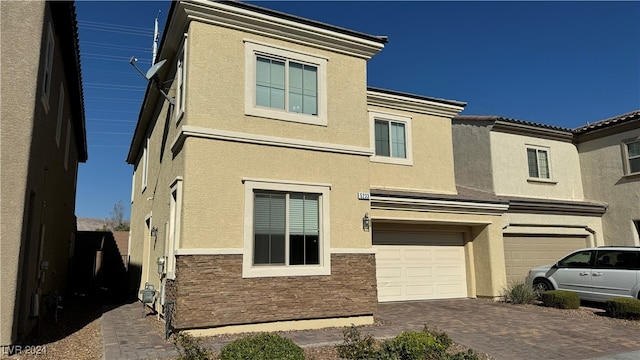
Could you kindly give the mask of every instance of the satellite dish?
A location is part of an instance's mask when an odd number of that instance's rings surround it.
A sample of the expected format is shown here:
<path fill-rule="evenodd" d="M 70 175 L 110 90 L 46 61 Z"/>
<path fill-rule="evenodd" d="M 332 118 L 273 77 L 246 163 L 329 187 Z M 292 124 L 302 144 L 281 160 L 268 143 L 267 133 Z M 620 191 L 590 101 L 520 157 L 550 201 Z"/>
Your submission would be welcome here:
<path fill-rule="evenodd" d="M 147 80 L 150 80 L 160 69 L 166 62 L 166 59 L 163 59 L 155 64 L 147 71 L 145 76 Z"/>
<path fill-rule="evenodd" d="M 175 98 L 169 98 L 166 92 L 162 88 L 158 78 L 153 76 L 157 75 L 156 74 L 165 63 L 166 59 L 161 60 L 155 64 L 144 74 L 134 63 L 138 61 L 135 57 L 131 57 L 129 62 L 146 80 L 151 82 L 169 102 L 170 104 L 175 105 Z"/>

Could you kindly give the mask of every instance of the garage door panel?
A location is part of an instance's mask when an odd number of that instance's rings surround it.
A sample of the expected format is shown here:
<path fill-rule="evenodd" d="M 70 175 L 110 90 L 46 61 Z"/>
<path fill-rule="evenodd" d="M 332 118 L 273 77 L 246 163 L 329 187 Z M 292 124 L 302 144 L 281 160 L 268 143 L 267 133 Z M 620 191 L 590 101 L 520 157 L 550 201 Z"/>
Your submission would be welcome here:
<path fill-rule="evenodd" d="M 389 278 L 391 279 L 399 277 L 402 275 L 402 269 L 397 267 L 388 267 L 383 268 L 378 268 L 377 273 L 378 271 L 378 278 L 383 279 Z"/>
<path fill-rule="evenodd" d="M 505 264 L 508 284 L 524 280 L 527 274 L 530 269 L 539 266 L 553 263 L 574 250 L 587 246 L 586 242 L 586 238 L 574 237 L 552 237 L 530 236 L 511 236 L 504 234 Z"/>
<path fill-rule="evenodd" d="M 374 245 L 377 250 L 376 254 L 378 293 L 378 297 L 380 302 L 391 301 L 437 299 L 467 296 L 466 281 L 465 259 L 462 234 L 408 233 L 379 233 L 373 232 Z"/>
<path fill-rule="evenodd" d="M 433 270 L 431 267 L 423 266 L 407 266 L 406 269 L 406 276 L 408 279 L 417 277 L 419 278 L 428 277 L 432 277 L 433 275 Z"/>

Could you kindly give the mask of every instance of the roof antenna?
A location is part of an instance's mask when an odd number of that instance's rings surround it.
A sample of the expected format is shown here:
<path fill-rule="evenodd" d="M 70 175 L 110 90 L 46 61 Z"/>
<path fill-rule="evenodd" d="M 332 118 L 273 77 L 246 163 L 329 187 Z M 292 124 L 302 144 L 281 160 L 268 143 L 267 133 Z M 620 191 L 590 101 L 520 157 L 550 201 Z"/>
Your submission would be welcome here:
<path fill-rule="evenodd" d="M 162 88 L 157 73 L 160 69 L 166 62 L 166 58 L 156 63 L 158 35 L 159 35 L 158 28 L 158 18 L 160 13 L 159 9 L 158 15 L 155 19 L 154 26 L 154 40 L 153 44 L 152 65 L 145 74 L 139 69 L 135 63 L 139 60 L 133 56 L 130 59 L 129 63 L 148 81 L 154 84 L 163 96 L 171 105 L 175 105 L 175 98 L 169 98 L 166 92 Z"/>
<path fill-rule="evenodd" d="M 156 56 L 157 56 L 158 42 L 159 35 L 158 26 L 158 18 L 160 14 L 161 10 L 159 10 L 154 22 L 154 34 L 153 43 L 152 62 L 151 60 L 152 65 L 155 64 Z"/>
<path fill-rule="evenodd" d="M 153 65 L 147 70 L 146 74 L 141 71 L 135 64 L 138 60 L 138 59 L 132 56 L 129 62 L 146 80 L 154 84 L 160 92 L 171 105 L 175 105 L 175 98 L 169 98 L 167 94 L 162 88 L 157 73 L 160 69 L 166 62 L 166 59 L 161 60 Z"/>

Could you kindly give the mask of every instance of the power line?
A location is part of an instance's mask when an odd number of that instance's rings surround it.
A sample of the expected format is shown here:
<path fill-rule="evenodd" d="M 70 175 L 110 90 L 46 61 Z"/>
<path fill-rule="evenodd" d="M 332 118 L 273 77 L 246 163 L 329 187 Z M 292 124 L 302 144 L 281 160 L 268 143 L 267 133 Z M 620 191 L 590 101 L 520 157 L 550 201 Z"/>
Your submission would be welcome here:
<path fill-rule="evenodd" d="M 85 25 L 79 23 L 77 27 L 81 30 L 98 31 L 116 33 L 131 35 L 142 36 L 153 36 L 153 30 L 136 30 L 132 29 L 120 28 L 117 26 L 107 26 L 99 25 L 83 24 Z"/>
<path fill-rule="evenodd" d="M 99 22 L 93 21 L 83 20 L 79 20 L 78 22 L 79 26 L 81 24 L 97 26 L 107 26 L 123 28 L 134 30 L 143 31 L 147 31 L 148 29 L 149 28 L 128 25 L 116 24 Z"/>
<path fill-rule="evenodd" d="M 131 133 L 125 133 L 107 132 L 87 132 L 87 134 L 96 135 L 125 135 L 130 136 L 133 134 Z"/>
<path fill-rule="evenodd" d="M 95 118 L 88 118 L 85 120 L 89 121 L 104 122 L 120 122 L 133 123 L 137 123 L 137 121 L 133 120 L 129 120 L 113 119 Z"/>
<path fill-rule="evenodd" d="M 95 42 L 85 41 L 81 43 L 81 47 L 102 48 L 106 48 L 119 50 L 140 51 L 151 53 L 153 49 L 149 48 L 142 48 L 134 46 L 128 46 L 112 44 Z"/>
<path fill-rule="evenodd" d="M 120 102 L 135 103 L 140 104 L 141 100 L 130 99 L 122 98 L 117 98 L 99 97 L 87 96 L 83 98 L 86 100 L 93 100 L 109 102 Z"/>
<path fill-rule="evenodd" d="M 124 85 L 116 84 L 100 83 L 86 82 L 83 84 L 93 86 L 111 86 L 124 88 L 137 89 L 144 89 L 146 88 L 142 86 Z"/>

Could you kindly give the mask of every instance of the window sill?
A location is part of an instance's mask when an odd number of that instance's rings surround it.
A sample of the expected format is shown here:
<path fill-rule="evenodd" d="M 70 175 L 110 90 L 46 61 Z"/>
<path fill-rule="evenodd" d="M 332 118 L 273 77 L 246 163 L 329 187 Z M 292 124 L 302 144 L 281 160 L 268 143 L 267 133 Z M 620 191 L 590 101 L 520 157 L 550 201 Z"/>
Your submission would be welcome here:
<path fill-rule="evenodd" d="M 528 177 L 527 182 L 532 183 L 538 183 L 554 185 L 557 184 L 557 181 L 554 181 L 550 179 L 533 178 L 529 178 Z"/>
<path fill-rule="evenodd" d="M 632 180 L 640 179 L 640 172 L 635 172 L 637 173 L 632 173 L 626 174 L 622 176 L 623 179 Z"/>
<path fill-rule="evenodd" d="M 282 110 L 282 111 L 265 108 L 261 108 L 248 106 L 245 109 L 245 115 L 253 116 L 272 119 L 320 126 L 327 126 L 327 121 L 326 117 L 289 112 Z"/>
<path fill-rule="evenodd" d="M 402 158 L 394 158 L 392 157 L 378 156 L 375 155 L 371 157 L 371 162 L 383 163 L 388 164 L 396 165 L 411 166 L 413 165 L 412 159 Z"/>
<path fill-rule="evenodd" d="M 49 102 L 49 97 L 43 94 L 41 97 L 41 102 L 43 106 L 46 115 L 47 114 L 48 114 L 50 109 Z"/>
<path fill-rule="evenodd" d="M 178 126 L 182 120 L 184 116 L 184 110 L 178 110 L 178 114 L 176 116 L 176 126 Z"/>
<path fill-rule="evenodd" d="M 320 265 L 314 266 L 306 266 L 300 265 L 302 266 L 254 266 L 244 267 L 242 277 L 245 278 L 272 277 L 310 276 L 328 276 L 332 274 L 329 266 L 324 266 Z"/>

